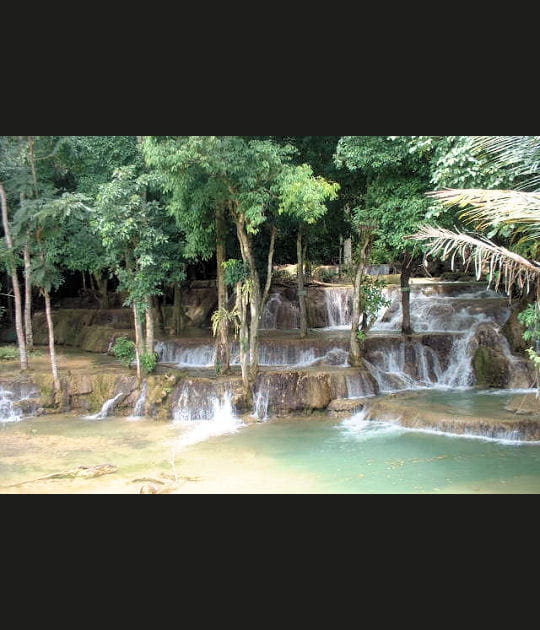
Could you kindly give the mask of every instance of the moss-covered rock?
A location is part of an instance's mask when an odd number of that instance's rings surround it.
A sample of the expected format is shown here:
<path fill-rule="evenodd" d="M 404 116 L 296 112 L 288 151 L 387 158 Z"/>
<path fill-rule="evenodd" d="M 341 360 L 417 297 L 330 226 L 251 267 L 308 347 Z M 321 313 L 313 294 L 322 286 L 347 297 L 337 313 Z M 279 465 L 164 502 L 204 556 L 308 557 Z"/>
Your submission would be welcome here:
<path fill-rule="evenodd" d="M 502 388 L 506 387 L 510 376 L 508 360 L 503 354 L 491 348 L 484 346 L 480 346 L 475 352 L 473 360 L 473 364 L 477 386 L 480 388 Z"/>

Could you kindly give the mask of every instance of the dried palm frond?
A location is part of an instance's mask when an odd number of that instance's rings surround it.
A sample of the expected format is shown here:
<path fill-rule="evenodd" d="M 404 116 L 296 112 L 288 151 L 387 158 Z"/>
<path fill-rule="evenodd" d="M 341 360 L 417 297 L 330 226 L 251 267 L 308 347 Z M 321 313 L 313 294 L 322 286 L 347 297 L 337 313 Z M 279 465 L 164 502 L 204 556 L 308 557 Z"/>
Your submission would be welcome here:
<path fill-rule="evenodd" d="M 465 221 L 475 223 L 477 228 L 481 229 L 502 224 L 520 224 L 520 230 L 531 238 L 540 238 L 540 193 L 531 193 L 509 190 L 457 189 L 448 189 L 427 193 L 427 196 L 436 199 L 448 207 L 458 206 L 463 209 L 473 206 L 460 215 Z"/>
<path fill-rule="evenodd" d="M 529 290 L 532 283 L 540 283 L 540 262 L 530 261 L 515 253 L 495 244 L 482 236 L 465 233 L 458 230 L 454 232 L 443 228 L 425 225 L 417 233 L 409 237 L 410 240 L 433 240 L 433 244 L 426 256 L 435 256 L 444 261 L 451 257 L 452 271 L 457 257 L 461 258 L 464 264 L 474 264 L 478 281 L 484 272 L 487 276 L 489 284 L 497 290 L 502 284 L 508 295 L 516 288 Z"/>

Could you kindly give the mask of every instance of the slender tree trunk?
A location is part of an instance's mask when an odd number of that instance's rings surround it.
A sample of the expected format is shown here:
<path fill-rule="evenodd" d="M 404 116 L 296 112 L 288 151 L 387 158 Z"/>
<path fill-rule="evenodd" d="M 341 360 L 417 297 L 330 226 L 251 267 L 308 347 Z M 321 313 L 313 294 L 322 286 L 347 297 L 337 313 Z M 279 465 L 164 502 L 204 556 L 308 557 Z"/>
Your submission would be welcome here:
<path fill-rule="evenodd" d="M 145 314 L 146 320 L 146 338 L 145 347 L 146 353 L 150 354 L 154 352 L 155 343 L 154 320 L 152 305 L 152 301 L 149 296 L 146 301 L 146 310 Z"/>
<path fill-rule="evenodd" d="M 242 254 L 242 258 L 247 265 L 250 273 L 250 296 L 249 301 L 250 313 L 249 338 L 250 381 L 253 386 L 257 377 L 259 365 L 259 329 L 261 297 L 260 282 L 252 247 L 251 240 L 247 232 L 245 224 L 245 220 L 241 215 L 235 214 L 238 237 Z"/>
<path fill-rule="evenodd" d="M 297 256 L 298 266 L 297 273 L 298 295 L 300 314 L 300 337 L 304 339 L 307 335 L 307 320 L 306 297 L 305 285 L 304 264 L 303 230 L 303 226 L 301 226 L 298 231 L 297 244 Z"/>
<path fill-rule="evenodd" d="M 243 220 L 239 227 L 239 234 L 241 245 L 243 259 L 248 265 L 250 273 L 250 292 L 249 304 L 250 314 L 249 337 L 250 375 L 251 386 L 253 386 L 257 378 L 259 366 L 259 330 L 261 311 L 261 293 L 259 276 L 252 248 L 251 238 L 249 236 L 245 227 Z"/>
<path fill-rule="evenodd" d="M 277 235 L 277 228 L 273 225 L 271 233 L 271 239 L 269 249 L 267 267 L 267 274 L 266 283 L 261 304 L 260 311 L 260 319 L 262 319 L 264 312 L 265 307 L 268 299 L 271 287 L 273 278 L 273 262 L 275 250 L 275 246 Z"/>
<path fill-rule="evenodd" d="M 31 262 L 28 241 L 28 237 L 23 251 L 24 263 L 25 295 L 24 314 L 25 327 L 25 331 L 27 350 L 31 350 L 33 347 L 32 309 L 32 293 L 31 270 Z"/>
<path fill-rule="evenodd" d="M 164 308 L 158 296 L 152 296 L 152 304 L 156 318 L 155 321 L 158 330 L 160 334 L 165 334 L 165 319 Z"/>
<path fill-rule="evenodd" d="M 15 304 L 15 323 L 20 361 L 21 371 L 28 371 L 28 358 L 24 331 L 22 305 L 22 299 L 19 281 L 15 265 L 10 263 L 9 266 L 9 274 L 11 278 L 13 289 Z M 0 201 L 2 212 L 2 218 L 7 249 L 12 255 L 14 251 L 9 222 L 7 198 L 3 184 L 0 182 Z"/>
<path fill-rule="evenodd" d="M 57 395 L 60 392 L 61 388 L 58 372 L 57 360 L 55 346 L 54 326 L 52 318 L 50 294 L 49 291 L 43 290 L 42 292 L 44 297 L 46 316 L 48 328 L 49 348 L 51 369 L 53 378 L 54 388 Z"/>
<path fill-rule="evenodd" d="M 144 338 L 142 324 L 140 318 L 140 314 L 138 306 L 134 303 L 132 309 L 133 310 L 135 331 L 136 361 L 137 377 L 140 383 L 141 379 L 142 381 L 141 357 L 144 353 Z"/>
<path fill-rule="evenodd" d="M 350 362 L 352 367 L 360 367 L 362 364 L 362 343 L 358 337 L 358 333 L 360 329 L 360 323 L 363 312 L 362 287 L 364 276 L 364 265 L 363 263 L 358 266 L 355 279 L 353 299 L 352 330 L 351 331 L 350 344 L 351 348 L 350 353 Z"/>
<path fill-rule="evenodd" d="M 408 336 L 413 334 L 413 330 L 411 324 L 410 301 L 410 294 L 411 290 L 410 285 L 410 280 L 412 272 L 413 258 L 409 253 L 405 253 L 401 276 L 402 311 L 403 315 L 402 324 L 402 333 Z"/>
<path fill-rule="evenodd" d="M 225 270 L 223 265 L 226 261 L 226 231 L 225 208 L 219 207 L 216 211 L 216 248 L 217 272 L 218 310 L 228 310 L 228 292 L 225 277 Z M 217 373 L 224 374 L 228 374 L 230 367 L 229 321 L 222 319 L 220 323 L 216 341 L 216 351 L 215 368 Z"/>
<path fill-rule="evenodd" d="M 95 284 L 97 288 L 99 305 L 101 309 L 106 310 L 109 308 L 110 304 L 109 300 L 108 287 L 108 278 L 99 274 L 93 274 Z"/>
<path fill-rule="evenodd" d="M 241 368 L 244 394 L 246 405 L 250 408 L 253 404 L 254 396 L 253 385 L 251 381 L 250 372 L 249 334 L 248 315 L 248 302 L 249 298 L 247 292 L 243 290 L 243 286 L 240 281 L 236 286 L 236 307 L 239 313 L 240 320 L 239 343 L 240 364 Z"/>
<path fill-rule="evenodd" d="M 368 227 L 362 227 L 360 230 L 360 251 L 358 267 L 355 279 L 353 301 L 353 314 L 352 319 L 350 361 L 352 367 L 361 367 L 362 361 L 363 342 L 358 337 L 358 332 L 367 332 L 367 324 L 364 312 L 364 302 L 362 292 L 362 287 L 365 275 L 365 271 L 369 256 L 372 240 L 372 230 Z"/>
<path fill-rule="evenodd" d="M 173 318 L 173 328 L 176 335 L 178 335 L 185 329 L 186 325 L 186 317 L 182 297 L 182 288 L 180 283 L 175 283 L 174 286 Z"/>

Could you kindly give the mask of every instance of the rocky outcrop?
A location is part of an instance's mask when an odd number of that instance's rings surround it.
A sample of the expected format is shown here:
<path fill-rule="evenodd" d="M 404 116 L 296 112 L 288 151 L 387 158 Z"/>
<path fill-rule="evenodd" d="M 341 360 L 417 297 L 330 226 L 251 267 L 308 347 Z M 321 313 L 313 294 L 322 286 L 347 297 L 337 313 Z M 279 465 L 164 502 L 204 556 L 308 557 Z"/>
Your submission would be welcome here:
<path fill-rule="evenodd" d="M 499 329 L 491 324 L 481 324 L 477 329 L 475 340 L 477 347 L 473 357 L 473 363 L 476 385 L 481 388 L 528 388 L 532 386 L 534 379 L 533 371 L 529 362 L 513 355 L 511 351 L 507 340 L 501 333 Z"/>

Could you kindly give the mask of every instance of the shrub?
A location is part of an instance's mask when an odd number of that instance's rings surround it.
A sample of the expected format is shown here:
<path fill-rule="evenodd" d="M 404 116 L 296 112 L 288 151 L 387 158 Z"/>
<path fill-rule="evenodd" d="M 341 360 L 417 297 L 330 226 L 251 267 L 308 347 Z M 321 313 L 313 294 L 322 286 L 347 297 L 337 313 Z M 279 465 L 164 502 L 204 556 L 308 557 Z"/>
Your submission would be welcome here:
<path fill-rule="evenodd" d="M 153 352 L 151 353 L 147 353 L 143 354 L 140 358 L 141 368 L 145 374 L 149 374 L 153 373 L 156 369 L 158 362 L 158 357 L 157 353 Z"/>
<path fill-rule="evenodd" d="M 122 337 L 116 340 L 115 344 L 112 349 L 112 352 L 114 355 L 124 366 L 129 368 L 133 362 L 136 358 L 136 347 L 134 342 L 126 338 Z"/>

